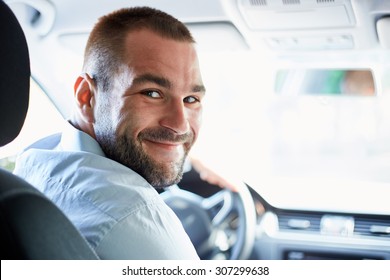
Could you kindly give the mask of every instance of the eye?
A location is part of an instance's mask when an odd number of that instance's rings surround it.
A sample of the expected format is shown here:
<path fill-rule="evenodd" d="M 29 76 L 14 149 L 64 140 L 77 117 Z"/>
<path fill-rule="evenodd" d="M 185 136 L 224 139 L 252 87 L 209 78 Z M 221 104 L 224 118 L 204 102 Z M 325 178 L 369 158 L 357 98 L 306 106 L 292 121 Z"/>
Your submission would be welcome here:
<path fill-rule="evenodd" d="M 182 100 L 186 103 L 195 103 L 200 101 L 199 99 L 193 96 L 189 96 L 185 98 Z"/>
<path fill-rule="evenodd" d="M 146 91 L 141 93 L 151 98 L 157 99 L 162 97 L 160 93 L 158 91 L 150 90 L 151 91 Z"/>

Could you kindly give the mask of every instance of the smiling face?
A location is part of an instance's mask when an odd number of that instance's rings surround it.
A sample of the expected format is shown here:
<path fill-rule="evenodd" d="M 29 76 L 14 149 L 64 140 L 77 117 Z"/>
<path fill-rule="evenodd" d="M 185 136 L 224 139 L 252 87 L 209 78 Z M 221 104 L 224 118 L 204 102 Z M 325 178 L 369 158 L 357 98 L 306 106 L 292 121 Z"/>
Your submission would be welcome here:
<path fill-rule="evenodd" d="M 165 187 L 176 183 L 181 179 L 184 160 L 197 137 L 200 125 L 202 108 L 201 101 L 204 95 L 204 88 L 200 74 L 196 52 L 192 43 L 182 42 L 164 38 L 147 29 L 130 32 L 125 40 L 126 58 L 113 80 L 113 85 L 109 92 L 97 92 L 95 98 L 94 121 L 93 128 L 95 137 L 108 157 L 125 165 L 137 172 L 155 187 Z"/>

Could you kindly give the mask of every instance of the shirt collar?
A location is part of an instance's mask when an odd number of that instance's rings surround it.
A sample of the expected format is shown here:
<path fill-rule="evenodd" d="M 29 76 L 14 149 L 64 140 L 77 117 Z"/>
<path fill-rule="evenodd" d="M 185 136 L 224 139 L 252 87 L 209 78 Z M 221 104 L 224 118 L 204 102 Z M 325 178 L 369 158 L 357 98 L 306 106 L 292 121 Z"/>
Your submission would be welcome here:
<path fill-rule="evenodd" d="M 92 137 L 88 134 L 80 130 L 75 128 L 68 120 L 64 125 L 63 132 L 61 138 L 61 142 L 60 144 L 62 149 L 68 151 L 78 151 L 91 153 L 102 156 L 105 156 L 103 151 L 97 141 Z"/>

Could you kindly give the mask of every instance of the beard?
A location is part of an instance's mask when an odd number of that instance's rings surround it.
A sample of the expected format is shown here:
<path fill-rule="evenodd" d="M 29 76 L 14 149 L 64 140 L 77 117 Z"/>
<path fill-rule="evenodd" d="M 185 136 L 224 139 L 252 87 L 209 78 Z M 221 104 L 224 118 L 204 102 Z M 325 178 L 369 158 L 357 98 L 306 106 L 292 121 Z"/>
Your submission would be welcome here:
<path fill-rule="evenodd" d="M 149 128 L 140 132 L 137 138 L 130 138 L 127 134 L 114 136 L 116 134 L 96 134 L 96 138 L 105 154 L 109 158 L 122 164 L 128 167 L 139 174 L 155 188 L 164 188 L 177 183 L 182 179 L 184 162 L 188 153 L 194 142 L 194 134 L 191 132 L 180 135 L 175 134 L 171 130 L 161 127 Z M 143 148 L 142 143 L 144 139 L 149 140 L 179 142 L 183 143 L 184 152 L 183 156 L 175 161 L 167 162 L 160 162 L 149 155 Z"/>

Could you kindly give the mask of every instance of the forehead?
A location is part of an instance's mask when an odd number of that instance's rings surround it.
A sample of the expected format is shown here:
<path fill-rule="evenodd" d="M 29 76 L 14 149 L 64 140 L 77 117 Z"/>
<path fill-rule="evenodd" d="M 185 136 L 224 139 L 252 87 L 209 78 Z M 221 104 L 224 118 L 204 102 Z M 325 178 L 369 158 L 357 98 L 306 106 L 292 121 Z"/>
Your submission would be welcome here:
<path fill-rule="evenodd" d="M 129 32 L 125 40 L 125 46 L 126 56 L 125 54 L 126 63 L 134 71 L 144 70 L 171 71 L 184 73 L 191 72 L 199 72 L 198 60 L 195 48 L 193 42 L 184 42 L 166 38 L 163 37 L 154 32 L 147 29 L 142 29 L 140 30 Z"/>

